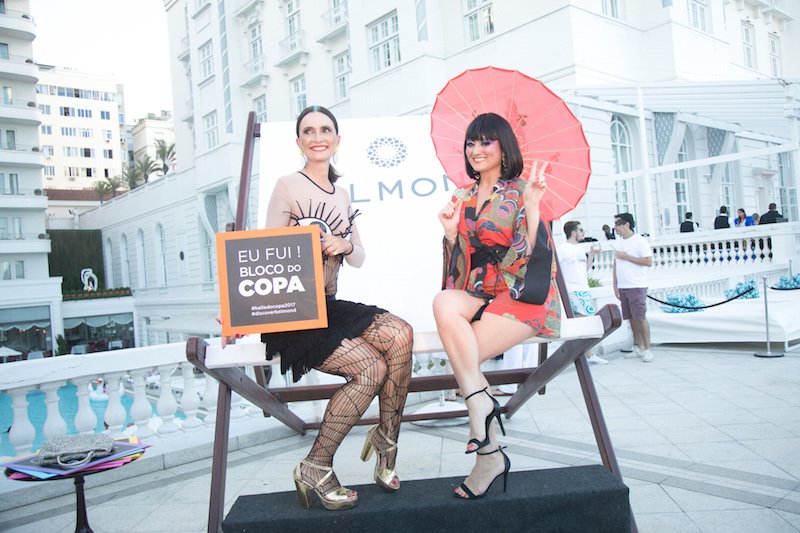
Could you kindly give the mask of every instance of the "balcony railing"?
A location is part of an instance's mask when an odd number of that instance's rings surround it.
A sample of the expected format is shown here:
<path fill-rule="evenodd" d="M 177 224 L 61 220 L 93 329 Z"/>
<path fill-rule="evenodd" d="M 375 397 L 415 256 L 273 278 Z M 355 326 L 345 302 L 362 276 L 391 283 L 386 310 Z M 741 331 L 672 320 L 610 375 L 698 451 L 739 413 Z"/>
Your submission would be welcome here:
<path fill-rule="evenodd" d="M 347 6 L 345 2 L 325 12 L 322 17 L 325 30 L 323 34 L 318 40 L 318 42 L 324 43 L 346 32 L 348 20 Z"/>
<path fill-rule="evenodd" d="M 282 67 L 287 66 L 298 60 L 308 52 L 305 49 L 305 31 L 301 30 L 290 35 L 279 42 L 280 55 L 281 59 L 275 66 Z"/>
<path fill-rule="evenodd" d="M 261 83 L 265 83 L 268 78 L 265 56 L 261 55 L 253 58 L 244 65 L 242 79 L 243 80 L 242 85 L 244 87 L 255 85 Z"/>

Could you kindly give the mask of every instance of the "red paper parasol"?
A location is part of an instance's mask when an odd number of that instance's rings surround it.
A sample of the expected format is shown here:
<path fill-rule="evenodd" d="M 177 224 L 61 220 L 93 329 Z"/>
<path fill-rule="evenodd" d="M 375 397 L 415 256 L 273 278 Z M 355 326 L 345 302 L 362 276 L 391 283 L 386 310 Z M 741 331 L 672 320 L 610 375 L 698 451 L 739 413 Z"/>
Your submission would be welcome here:
<path fill-rule="evenodd" d="M 488 112 L 498 113 L 509 121 L 517 137 L 524 160 L 523 177 L 528 178 L 532 159 L 550 162 L 546 173 L 548 188 L 540 207 L 542 218 L 549 221 L 556 219 L 574 208 L 586 192 L 589 177 L 591 173 L 589 147 L 580 123 L 564 102 L 541 82 L 514 70 L 487 67 L 469 70 L 450 80 L 437 96 L 431 116 L 431 135 L 437 155 L 449 179 L 461 187 L 473 181 L 466 173 L 464 162 L 464 138 L 468 125 L 477 115 Z"/>

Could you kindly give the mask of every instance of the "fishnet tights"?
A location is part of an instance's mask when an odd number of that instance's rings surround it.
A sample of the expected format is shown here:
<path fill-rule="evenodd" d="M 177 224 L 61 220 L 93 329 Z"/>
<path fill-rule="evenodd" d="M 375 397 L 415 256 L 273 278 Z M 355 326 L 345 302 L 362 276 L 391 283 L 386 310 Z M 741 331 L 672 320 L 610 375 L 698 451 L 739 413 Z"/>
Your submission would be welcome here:
<path fill-rule="evenodd" d="M 399 433 L 400 419 L 406 399 L 411 370 L 411 352 L 413 341 L 413 332 L 407 323 L 391 314 L 385 313 L 377 316 L 361 337 L 343 340 L 341 345 L 316 369 L 324 372 L 345 377 L 347 381 L 331 398 L 325 411 L 319 432 L 307 458 L 310 462 L 323 466 L 332 466 L 333 456 L 346 435 L 359 420 L 377 393 L 379 397 L 381 428 L 385 435 L 396 442 Z M 301 465 L 301 473 L 305 479 L 318 481 L 326 472 Z M 320 489 L 320 493 L 326 494 L 340 485 L 334 473 Z M 389 454 L 383 454 L 384 468 L 393 468 L 396 454 L 396 450 Z M 378 449 L 385 449 L 389 443 L 374 442 Z"/>

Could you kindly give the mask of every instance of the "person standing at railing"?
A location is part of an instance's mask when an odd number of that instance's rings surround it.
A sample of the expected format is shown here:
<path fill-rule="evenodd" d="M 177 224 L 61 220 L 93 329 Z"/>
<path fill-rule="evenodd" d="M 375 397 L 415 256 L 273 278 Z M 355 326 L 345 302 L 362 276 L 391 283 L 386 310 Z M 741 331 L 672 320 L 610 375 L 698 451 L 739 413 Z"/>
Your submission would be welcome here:
<path fill-rule="evenodd" d="M 590 247 L 588 254 L 582 244 L 585 234 L 580 221 L 567 221 L 564 226 L 564 232 L 567 239 L 557 247 L 557 255 L 563 276 L 569 295 L 569 303 L 575 316 L 590 316 L 595 314 L 596 310 L 592 296 L 589 291 L 587 275 L 593 264 L 595 258 L 600 252 L 600 246 L 595 244 Z M 592 353 L 587 353 L 587 362 L 595 364 L 608 364 L 607 360 Z"/>
<path fill-rule="evenodd" d="M 724 205 L 719 208 L 719 215 L 715 218 L 714 223 L 714 229 L 726 229 L 730 228 L 730 223 L 728 213 L 728 208 Z"/>
<path fill-rule="evenodd" d="M 408 323 L 383 309 L 336 298 L 338 273 L 344 263 L 356 268 L 364 264 L 365 254 L 355 221 L 358 211 L 353 211 L 347 190 L 335 184 L 339 175 L 330 163 L 340 142 L 337 120 L 329 110 L 320 106 L 311 106 L 302 111 L 296 121 L 297 145 L 306 161 L 303 169 L 278 179 L 269 202 L 266 227 L 276 227 L 317 225 L 321 230 L 324 277 L 328 328 L 262 334 L 268 358 L 280 355 L 282 373 L 291 368 L 295 382 L 310 369 L 344 377 L 346 381 L 333 395 L 328 403 L 316 438 L 307 456 L 294 469 L 294 479 L 301 505 L 307 508 L 311 506 L 311 493 L 315 493 L 327 510 L 339 510 L 353 507 L 359 502 L 356 492 L 341 485 L 333 471 L 333 458 L 343 439 L 360 419 L 377 394 L 379 401 L 380 423 L 368 431 L 361 457 L 366 462 L 377 451 L 374 479 L 377 485 L 387 493 L 399 490 L 400 481 L 395 469 L 398 436 L 412 368 L 413 331 Z"/>
<path fill-rule="evenodd" d="M 768 211 L 761 215 L 760 219 L 759 224 L 771 224 L 776 223 L 780 221 L 785 221 L 783 216 L 777 209 L 777 205 L 774 203 L 770 203 L 768 207 Z"/>
<path fill-rule="evenodd" d="M 616 214 L 614 223 L 616 231 L 621 238 L 616 240 L 614 246 L 613 282 L 614 294 L 620 300 L 623 318 L 629 320 L 634 338 L 633 349 L 621 351 L 632 353 L 631 357 L 641 357 L 643 362 L 653 361 L 653 354 L 650 348 L 650 329 L 646 318 L 647 270 L 653 263 L 652 248 L 644 237 L 634 232 L 635 226 L 634 217 L 629 213 Z"/>
<path fill-rule="evenodd" d="M 737 211 L 737 217 L 734 221 L 735 227 L 742 227 L 756 225 L 752 217 L 746 215 L 746 211 L 742 208 L 738 208 Z"/>
<path fill-rule="evenodd" d="M 455 491 L 456 498 L 473 499 L 484 496 L 496 479 L 502 476 L 505 490 L 510 461 L 499 444 L 495 431 L 495 421 L 502 427 L 499 404 L 489 391 L 489 384 L 480 368 L 481 363 L 535 335 L 550 338 L 559 336 L 561 303 L 555 281 L 556 268 L 549 231 L 540 217 L 539 204 L 547 189 L 545 177 L 547 162 L 531 161 L 529 178 L 522 178 L 523 160 L 517 139 L 508 121 L 493 112 L 476 116 L 467 129 L 464 142 L 464 157 L 467 174 L 476 181 L 458 190 L 437 216 L 444 229 L 444 270 L 443 289 L 434 299 L 433 310 L 438 332 L 469 412 L 470 434 L 465 453 L 476 453 L 476 461 L 471 473 Z"/>
<path fill-rule="evenodd" d="M 691 232 L 695 232 L 693 231 L 699 230 L 699 224 L 691 219 L 693 218 L 693 212 L 687 212 L 685 216 L 685 221 L 681 223 L 679 231 L 682 233 Z"/>

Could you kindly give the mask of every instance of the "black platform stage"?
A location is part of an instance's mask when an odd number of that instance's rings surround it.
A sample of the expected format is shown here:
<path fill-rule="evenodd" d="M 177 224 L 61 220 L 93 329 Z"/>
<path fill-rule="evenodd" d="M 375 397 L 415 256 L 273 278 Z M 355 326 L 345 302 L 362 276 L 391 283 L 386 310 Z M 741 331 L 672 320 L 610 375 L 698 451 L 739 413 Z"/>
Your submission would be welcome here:
<path fill-rule="evenodd" d="M 628 488 L 602 465 L 585 466 L 513 472 L 509 475 L 507 493 L 502 493 L 502 479 L 498 479 L 486 497 L 471 502 L 453 498 L 453 489 L 463 481 L 463 477 L 403 481 L 401 489 L 395 494 L 386 494 L 373 484 L 350 487 L 358 491 L 360 504 L 353 509 L 335 512 L 324 510 L 314 495 L 314 506 L 307 510 L 300 507 L 296 493 L 288 492 L 240 496 L 221 525 L 225 533 L 244 532 L 302 532 L 331 533 L 336 531 L 388 533 L 435 532 L 452 531 L 461 533 L 476 532 L 488 533 L 507 532 L 629 532 L 631 527 Z"/>

